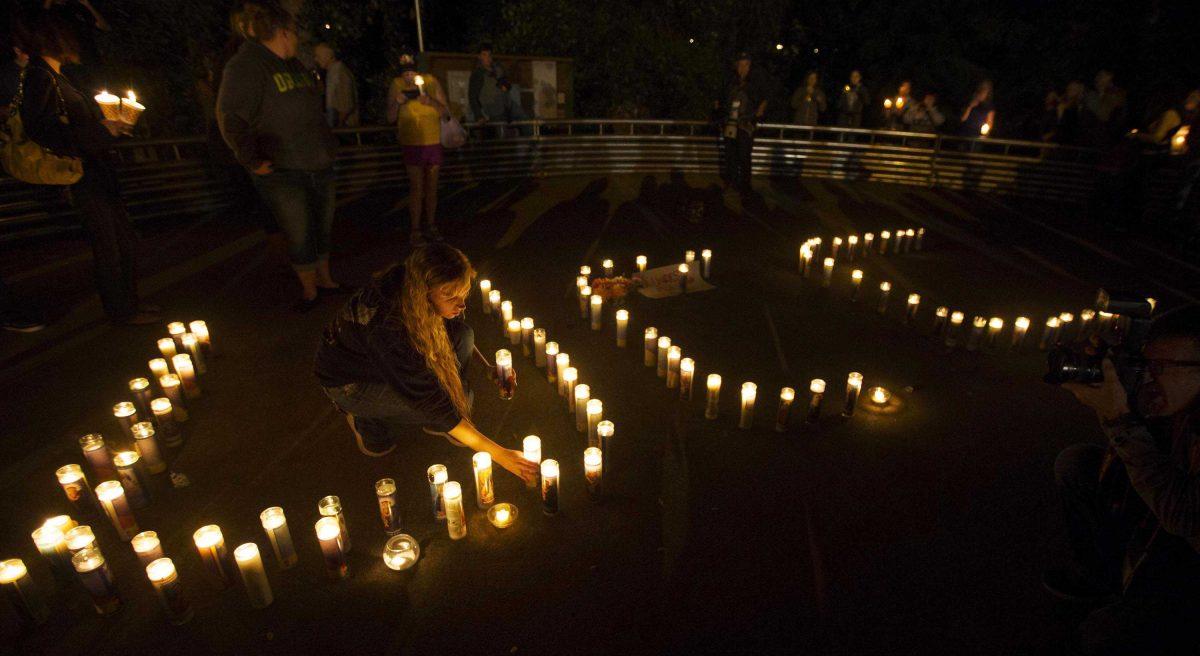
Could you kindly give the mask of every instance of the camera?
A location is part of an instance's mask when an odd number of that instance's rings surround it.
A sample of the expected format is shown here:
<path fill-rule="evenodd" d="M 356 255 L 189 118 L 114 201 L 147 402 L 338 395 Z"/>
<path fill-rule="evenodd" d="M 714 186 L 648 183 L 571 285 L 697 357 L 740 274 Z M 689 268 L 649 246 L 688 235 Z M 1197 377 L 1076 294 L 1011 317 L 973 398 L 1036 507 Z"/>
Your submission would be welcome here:
<path fill-rule="evenodd" d="M 1143 377 L 1145 362 L 1142 354 L 1152 321 L 1154 301 L 1146 297 L 1117 296 L 1102 288 L 1098 293 L 1094 306 L 1096 317 L 1094 327 L 1083 327 L 1077 340 L 1070 344 L 1057 344 L 1048 352 L 1045 382 L 1056 384 L 1069 383 L 1098 383 L 1104 380 L 1102 364 L 1106 357 L 1112 358 L 1119 381 L 1130 395 L 1134 395 Z"/>

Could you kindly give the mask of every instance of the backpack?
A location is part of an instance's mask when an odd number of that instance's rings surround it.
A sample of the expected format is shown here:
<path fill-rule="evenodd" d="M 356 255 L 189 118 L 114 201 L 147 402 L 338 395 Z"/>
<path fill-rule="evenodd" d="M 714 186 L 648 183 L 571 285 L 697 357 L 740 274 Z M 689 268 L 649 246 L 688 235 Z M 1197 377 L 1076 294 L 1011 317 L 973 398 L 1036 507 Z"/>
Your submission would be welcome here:
<path fill-rule="evenodd" d="M 60 156 L 31 140 L 25 132 L 20 112 L 27 68 L 21 70 L 17 92 L 13 99 L 8 115 L 0 125 L 0 163 L 5 171 L 14 178 L 31 184 L 52 185 L 69 185 L 79 181 L 83 174 L 81 158 Z M 69 123 L 62 94 L 56 77 L 52 76 L 57 100 L 57 117 L 63 124 Z"/>

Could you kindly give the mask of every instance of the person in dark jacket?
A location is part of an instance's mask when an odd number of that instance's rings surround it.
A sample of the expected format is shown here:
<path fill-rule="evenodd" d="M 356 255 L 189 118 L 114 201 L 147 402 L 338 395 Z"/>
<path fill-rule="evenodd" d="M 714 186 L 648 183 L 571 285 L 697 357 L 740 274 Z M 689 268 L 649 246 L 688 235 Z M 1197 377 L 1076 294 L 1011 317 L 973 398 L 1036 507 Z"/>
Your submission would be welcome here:
<path fill-rule="evenodd" d="M 837 125 L 841 127 L 858 128 L 862 127 L 864 109 L 870 105 L 870 94 L 862 81 L 862 73 L 858 70 L 853 70 L 849 77 L 849 83 L 844 86 L 837 102 L 838 114 Z"/>
<path fill-rule="evenodd" d="M 1103 361 L 1103 381 L 1097 385 L 1075 384 L 1062 385 L 1096 413 L 1107 444 L 1076 444 L 1062 451 L 1053 467 L 1063 501 L 1072 555 L 1069 565 L 1047 570 L 1042 583 L 1055 596 L 1095 607 L 1081 626 L 1080 639 L 1086 654 L 1195 654 L 1200 642 L 1194 621 L 1200 611 L 1200 306 L 1181 308 L 1156 320 L 1142 353 L 1143 367 L 1136 389 L 1126 391 L 1110 358 Z"/>
<path fill-rule="evenodd" d="M 751 164 L 754 135 L 758 122 L 762 119 L 766 110 L 768 91 L 762 77 L 751 73 L 751 55 L 743 52 L 735 59 L 734 76 L 727 87 L 724 101 L 714 101 L 714 108 L 719 116 L 723 114 L 724 122 L 722 129 L 726 174 L 726 183 L 742 191 L 749 191 L 751 187 Z"/>
<path fill-rule="evenodd" d="M 246 2 L 233 15 L 233 24 L 245 40 L 224 68 L 217 101 L 217 120 L 223 136 L 239 163 L 251 172 L 257 190 L 289 239 L 289 256 L 302 288 L 302 297 L 294 309 L 307 312 L 317 304 L 319 294 L 337 293 L 343 290 L 330 274 L 331 231 L 335 205 L 333 167 L 337 143 L 324 118 L 324 100 L 314 77 L 296 57 L 299 40 L 294 17 L 275 2 Z"/>
<path fill-rule="evenodd" d="M 114 166 L 111 150 L 118 136 L 129 134 L 132 126 L 116 120 L 105 120 L 91 94 L 79 90 L 62 72 L 63 64 L 80 62 L 79 40 L 68 19 L 52 8 L 29 17 L 19 25 L 18 36 L 21 48 L 30 54 L 30 63 L 24 68 L 20 111 L 24 127 L 30 139 L 57 154 L 82 158 L 83 177 L 68 188 L 69 199 L 78 213 L 91 241 L 97 286 L 105 314 L 113 323 L 141 325 L 161 321 L 157 308 L 139 304 L 135 268 L 137 239 L 129 220 Z"/>
<path fill-rule="evenodd" d="M 454 444 L 489 453 L 497 464 L 529 482 L 536 476 L 537 464 L 525 460 L 520 451 L 504 448 L 480 432 L 470 418 L 473 399 L 466 376 L 471 359 L 479 361 L 493 379 L 496 370 L 475 347 L 473 331 L 461 317 L 475 272 L 463 252 L 439 242 L 417 247 L 402 265 L 398 264 L 378 275 L 370 285 L 355 293 L 325 330 L 316 358 L 316 375 L 326 394 L 346 416 L 362 454 L 379 458 L 393 451 L 404 434 L 422 427 L 427 433 L 444 436 Z"/>
<path fill-rule="evenodd" d="M 993 96 L 993 82 L 986 79 L 980 82 L 969 104 L 962 113 L 960 120 L 960 134 L 965 137 L 985 137 L 995 132 L 995 121 L 996 115 Z"/>
<path fill-rule="evenodd" d="M 826 111 L 827 107 L 826 95 L 819 85 L 819 79 L 817 71 L 809 71 L 806 75 L 804 85 L 796 89 L 790 99 L 790 104 L 794 111 L 793 123 L 797 125 L 814 126 L 818 124 L 820 114 Z"/>

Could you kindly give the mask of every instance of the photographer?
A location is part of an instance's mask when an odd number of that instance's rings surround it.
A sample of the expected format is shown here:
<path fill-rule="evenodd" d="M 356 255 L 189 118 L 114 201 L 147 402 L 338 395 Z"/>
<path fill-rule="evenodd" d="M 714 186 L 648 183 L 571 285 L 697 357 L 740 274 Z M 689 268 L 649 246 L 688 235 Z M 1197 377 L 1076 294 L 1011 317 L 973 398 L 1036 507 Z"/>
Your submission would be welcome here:
<path fill-rule="evenodd" d="M 1099 605 L 1085 620 L 1079 632 L 1085 654 L 1175 653 L 1172 649 L 1196 650 L 1200 635 L 1192 626 L 1200 605 L 1200 441 L 1200 307 L 1191 307 L 1160 317 L 1150 329 L 1140 360 L 1145 369 L 1127 392 L 1111 359 L 1103 360 L 1103 382 L 1095 386 L 1073 383 L 1062 385 L 1096 413 L 1108 440 L 1108 449 L 1094 444 L 1079 444 L 1066 448 L 1055 461 L 1055 476 L 1063 498 L 1073 559 L 1070 565 L 1048 571 L 1043 579 L 1047 589 L 1060 598 Z"/>

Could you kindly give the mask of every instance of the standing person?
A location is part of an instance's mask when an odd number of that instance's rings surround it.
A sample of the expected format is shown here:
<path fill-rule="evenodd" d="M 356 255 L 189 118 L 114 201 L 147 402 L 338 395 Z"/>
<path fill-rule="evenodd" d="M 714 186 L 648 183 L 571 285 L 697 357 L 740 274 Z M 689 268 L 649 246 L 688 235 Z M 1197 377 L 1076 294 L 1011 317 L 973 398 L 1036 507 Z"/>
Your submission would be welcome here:
<path fill-rule="evenodd" d="M 966 137 L 978 137 L 994 134 L 995 126 L 995 111 L 993 97 L 993 84 L 991 80 L 985 79 L 979 83 L 970 103 L 963 112 L 960 119 L 961 123 L 960 134 Z"/>
<path fill-rule="evenodd" d="M 330 127 L 353 127 L 359 125 L 358 97 L 355 79 L 348 66 L 338 58 L 334 49 L 328 43 L 319 43 L 314 48 L 314 58 L 317 64 L 324 72 L 325 109 L 327 122 Z"/>
<path fill-rule="evenodd" d="M 1073 80 L 1067 84 L 1065 92 L 1056 109 L 1057 119 L 1054 132 L 1054 141 L 1061 144 L 1076 145 L 1081 143 L 1081 129 L 1084 109 L 1083 104 L 1085 87 L 1081 81 Z"/>
<path fill-rule="evenodd" d="M 908 103 L 902 118 L 905 129 L 916 132 L 929 133 L 935 133 L 945 121 L 944 115 L 937 106 L 937 98 L 935 94 L 927 93 L 919 103 Z"/>
<path fill-rule="evenodd" d="M 471 73 L 468 88 L 468 96 L 471 120 L 481 123 L 510 120 L 511 104 L 509 95 L 512 85 L 507 76 L 507 72 L 504 67 L 493 59 L 492 47 L 490 43 L 484 43 L 479 46 L 477 66 Z"/>
<path fill-rule="evenodd" d="M 259 194 L 288 238 L 290 260 L 303 292 L 293 309 L 304 313 L 317 305 L 319 295 L 344 291 L 329 273 L 330 237 L 335 205 L 333 166 L 337 144 L 323 117 L 323 103 L 314 77 L 296 57 L 299 40 L 294 17 L 272 0 L 245 3 L 234 14 L 232 23 L 245 40 L 224 68 L 217 101 L 217 118 L 223 136 L 239 163 L 249 170 Z"/>
<path fill-rule="evenodd" d="M 767 92 L 759 77 L 751 74 L 752 59 L 748 53 L 743 52 L 735 59 L 734 76 L 726 89 L 725 102 L 717 101 L 713 104 L 719 113 L 724 110 L 724 123 L 722 131 L 726 170 L 726 183 L 743 191 L 751 190 L 751 167 L 754 133 L 758 121 L 762 119 L 767 107 Z"/>
<path fill-rule="evenodd" d="M 399 60 L 401 75 L 393 80 L 388 96 L 387 117 L 389 122 L 395 122 L 398 130 L 398 139 L 403 148 L 404 163 L 410 182 L 409 210 L 410 216 L 410 243 L 414 246 L 424 244 L 427 238 L 434 241 L 442 241 L 442 236 L 435 223 L 439 170 L 444 158 L 441 142 L 441 123 L 450 119 L 450 112 L 445 94 L 438 80 L 429 73 L 418 73 L 413 53 L 404 51 Z"/>
<path fill-rule="evenodd" d="M 53 8 L 30 18 L 19 27 L 18 34 L 22 49 L 31 55 L 19 94 L 21 119 L 30 139 L 59 155 L 80 157 L 84 175 L 67 189 L 69 200 L 78 213 L 91 241 L 96 282 L 102 305 L 109 320 L 117 324 L 142 325 L 161 321 L 158 308 L 138 303 L 136 257 L 137 237 L 131 225 L 121 193 L 111 151 L 117 136 L 129 134 L 132 126 L 115 120 L 104 120 L 90 93 L 81 92 L 62 72 L 63 64 L 80 62 L 79 42 L 70 19 Z"/>
<path fill-rule="evenodd" d="M 1127 390 L 1110 358 L 1103 361 L 1103 381 L 1097 385 L 1063 384 L 1081 403 L 1094 411 L 1105 436 L 1105 444 L 1076 444 L 1061 451 L 1054 464 L 1054 474 L 1062 499 L 1072 557 L 1068 565 L 1046 571 L 1042 584 L 1055 596 L 1094 607 L 1079 629 L 1085 654 L 1195 654 L 1200 642 L 1194 623 L 1200 608 L 1200 362 L 1200 307 L 1191 305 L 1156 319 L 1142 353 L 1140 370 Z"/>
<path fill-rule="evenodd" d="M 814 126 L 818 124 L 820 114 L 826 111 L 827 101 L 825 93 L 819 86 L 819 79 L 817 71 L 809 71 L 806 75 L 804 85 L 796 89 L 791 98 L 790 102 L 791 106 L 795 111 L 793 119 L 793 123 L 797 125 Z"/>
<path fill-rule="evenodd" d="M 1106 70 L 1099 70 L 1095 77 L 1094 88 L 1083 97 L 1084 115 L 1084 137 L 1092 147 L 1103 148 L 1111 147 L 1123 137 L 1127 111 L 1126 92 L 1114 84 L 1113 72 Z"/>
<path fill-rule="evenodd" d="M 479 431 L 471 419 L 473 399 L 466 373 L 472 360 L 477 360 L 494 380 L 496 370 L 475 347 L 473 331 L 462 317 L 475 272 L 465 254 L 446 244 L 431 244 L 415 248 L 403 264 L 397 264 L 377 276 L 374 281 L 352 297 L 325 330 L 316 358 L 315 373 L 326 394 L 346 417 L 361 453 L 371 457 L 383 457 L 395 449 L 400 441 L 421 427 L 427 434 L 443 436 L 455 445 L 489 453 L 496 463 L 524 480 L 535 480 L 538 464 L 525 460 L 520 451 L 504 448 Z"/>
<path fill-rule="evenodd" d="M 862 73 L 858 70 L 853 70 L 849 77 L 849 83 L 844 86 L 842 93 L 838 99 L 838 126 L 843 127 L 858 128 L 862 127 L 864 109 L 870 104 L 870 94 L 862 82 Z"/>
<path fill-rule="evenodd" d="M 913 104 L 911 94 L 911 82 L 906 80 L 900 83 L 897 94 L 894 98 L 885 99 L 884 110 L 884 125 L 886 129 L 895 130 L 901 129 L 904 123 L 903 118 L 907 108 L 911 108 Z"/>

